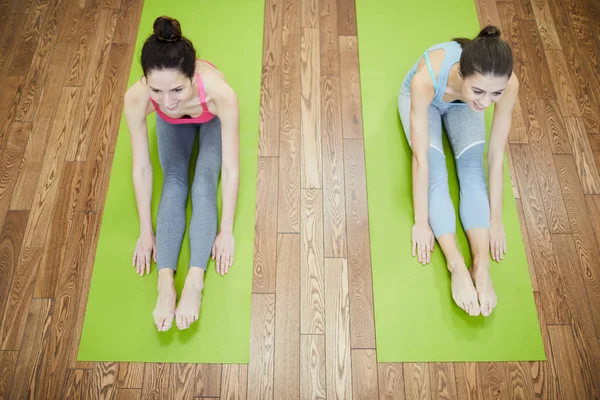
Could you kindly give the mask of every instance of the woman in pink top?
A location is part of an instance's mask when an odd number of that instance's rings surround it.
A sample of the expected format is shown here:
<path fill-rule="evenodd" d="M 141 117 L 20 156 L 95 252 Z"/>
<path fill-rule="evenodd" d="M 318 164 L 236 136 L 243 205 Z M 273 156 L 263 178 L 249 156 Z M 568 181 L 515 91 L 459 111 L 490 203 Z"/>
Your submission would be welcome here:
<path fill-rule="evenodd" d="M 140 234 L 133 256 L 133 265 L 141 276 L 150 272 L 151 260 L 156 261 L 158 268 L 158 296 L 153 315 L 158 331 L 169 330 L 175 317 L 178 329 L 187 329 L 198 317 L 204 275 L 209 256 L 216 260 L 216 272 L 224 276 L 232 265 L 234 250 L 233 224 L 239 185 L 239 112 L 236 94 L 225 80 L 221 72 L 208 62 L 196 59 L 196 52 L 191 42 L 183 36 L 178 21 L 168 17 L 158 17 L 154 23 L 154 33 L 146 40 L 141 53 L 141 62 L 144 74 L 140 81 L 129 88 L 125 96 L 125 115 L 131 136 L 133 157 L 133 178 L 140 223 Z M 197 136 L 199 141 L 199 150 L 191 192 L 193 211 L 189 229 L 191 253 L 189 270 L 177 308 L 174 278 L 183 236 L 186 228 L 186 206 L 188 195 L 188 173 L 193 145 Z M 164 179 L 157 220 L 157 233 L 155 239 L 151 217 L 152 177 L 146 116 L 156 110 L 156 127 L 159 157 Z M 222 176 L 222 192 L 223 202 L 220 225 L 217 233 L 217 184 L 220 171 Z"/>

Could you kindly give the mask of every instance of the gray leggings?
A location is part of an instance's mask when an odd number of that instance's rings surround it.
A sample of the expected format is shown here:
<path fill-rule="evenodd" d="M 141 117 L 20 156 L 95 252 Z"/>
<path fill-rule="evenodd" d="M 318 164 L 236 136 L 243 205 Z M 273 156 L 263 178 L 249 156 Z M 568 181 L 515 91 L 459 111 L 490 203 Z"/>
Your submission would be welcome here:
<path fill-rule="evenodd" d="M 197 158 L 194 179 L 192 186 L 192 214 L 189 231 L 190 246 L 191 250 L 190 267 L 199 267 L 205 270 L 208 259 L 211 253 L 217 229 L 217 187 L 221 164 L 221 121 L 216 117 L 207 123 L 199 124 L 169 124 L 157 116 L 156 125 L 159 157 L 164 176 L 164 180 L 157 218 L 157 259 L 158 269 L 169 268 L 176 270 L 183 237 L 186 226 L 186 205 L 188 197 L 188 174 L 195 136 L 199 130 L 199 153 Z"/>
<path fill-rule="evenodd" d="M 490 207 L 483 163 L 486 133 L 483 111 L 479 113 L 471 110 L 468 105 L 447 103 L 441 109 L 432 104 L 428 111 L 428 126 L 430 141 L 430 148 L 428 153 L 429 179 L 428 201 L 429 221 L 436 238 L 448 233 L 456 233 L 456 221 L 454 208 L 449 193 L 448 176 L 442 141 L 442 120 L 446 129 L 451 146 L 455 156 L 457 172 L 460 188 L 460 200 L 459 211 L 463 227 L 466 230 L 477 228 L 490 228 Z M 406 136 L 410 145 L 410 94 L 402 92 L 399 97 L 399 112 Z"/>

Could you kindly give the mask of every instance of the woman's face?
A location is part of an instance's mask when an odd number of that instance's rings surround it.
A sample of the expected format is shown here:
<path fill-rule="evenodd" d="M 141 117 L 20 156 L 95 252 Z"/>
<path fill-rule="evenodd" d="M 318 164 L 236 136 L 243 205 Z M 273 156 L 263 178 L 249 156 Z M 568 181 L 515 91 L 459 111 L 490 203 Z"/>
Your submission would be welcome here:
<path fill-rule="evenodd" d="M 483 75 L 476 73 L 463 79 L 462 93 L 465 100 L 474 111 L 483 111 L 493 103 L 498 101 L 502 95 L 508 83 L 509 77 L 503 76 Z"/>
<path fill-rule="evenodd" d="M 160 70 L 153 70 L 148 73 L 146 77 L 146 82 L 152 99 L 161 106 L 161 108 L 170 112 L 177 112 L 183 104 L 192 98 L 193 94 L 193 81 L 177 70 L 173 69 L 164 69 Z"/>

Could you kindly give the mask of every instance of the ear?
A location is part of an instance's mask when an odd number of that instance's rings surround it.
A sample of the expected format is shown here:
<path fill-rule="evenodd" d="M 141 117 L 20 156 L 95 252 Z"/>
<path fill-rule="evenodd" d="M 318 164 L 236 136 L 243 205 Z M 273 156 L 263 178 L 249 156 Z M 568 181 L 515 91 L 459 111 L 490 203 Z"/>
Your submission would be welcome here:
<path fill-rule="evenodd" d="M 140 83 L 141 81 L 142 85 L 147 85 L 147 79 L 145 75 L 142 75 L 140 78 Z"/>
<path fill-rule="evenodd" d="M 463 77 L 460 69 L 460 65 L 457 69 L 458 76 L 461 78 Z"/>

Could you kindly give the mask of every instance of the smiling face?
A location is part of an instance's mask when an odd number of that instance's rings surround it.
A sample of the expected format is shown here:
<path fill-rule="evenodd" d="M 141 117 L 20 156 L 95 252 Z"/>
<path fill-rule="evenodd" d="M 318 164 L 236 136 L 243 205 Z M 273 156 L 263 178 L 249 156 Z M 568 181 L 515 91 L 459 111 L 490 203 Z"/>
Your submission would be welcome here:
<path fill-rule="evenodd" d="M 164 69 L 160 70 L 153 70 L 149 72 L 146 78 L 148 90 L 150 91 L 150 98 L 160 105 L 162 109 L 171 112 L 177 112 L 183 104 L 190 100 L 193 96 L 193 81 L 180 72 L 174 69 Z"/>
<path fill-rule="evenodd" d="M 493 103 L 499 100 L 508 83 L 509 77 L 504 76 L 482 75 L 479 73 L 475 73 L 463 79 L 462 93 L 465 100 L 474 111 L 483 111 Z"/>

